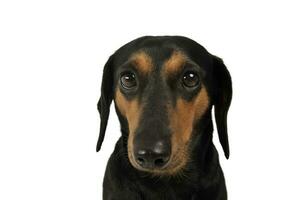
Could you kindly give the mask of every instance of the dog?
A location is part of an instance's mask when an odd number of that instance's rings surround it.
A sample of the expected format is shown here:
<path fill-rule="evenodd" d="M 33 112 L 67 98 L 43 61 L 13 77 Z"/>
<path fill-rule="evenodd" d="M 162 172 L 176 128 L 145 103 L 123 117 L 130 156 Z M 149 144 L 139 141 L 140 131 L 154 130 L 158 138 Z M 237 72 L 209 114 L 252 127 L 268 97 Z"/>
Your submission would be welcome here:
<path fill-rule="evenodd" d="M 209 53 L 206 49 L 196 42 L 183 36 L 146 36 L 134 40 L 119 48 L 108 60 L 103 69 L 101 96 L 97 105 L 101 120 L 99 137 L 96 150 L 100 150 L 104 138 L 109 115 L 111 102 L 114 101 L 115 109 L 119 120 L 122 133 L 108 162 L 103 183 L 103 200 L 227 200 L 227 194 L 224 176 L 219 162 L 218 153 L 212 141 L 213 133 L 212 110 L 214 105 L 214 114 L 219 138 L 225 157 L 229 159 L 229 148 L 227 128 L 227 115 L 232 97 L 232 84 L 231 77 L 225 65 L 221 59 Z"/>

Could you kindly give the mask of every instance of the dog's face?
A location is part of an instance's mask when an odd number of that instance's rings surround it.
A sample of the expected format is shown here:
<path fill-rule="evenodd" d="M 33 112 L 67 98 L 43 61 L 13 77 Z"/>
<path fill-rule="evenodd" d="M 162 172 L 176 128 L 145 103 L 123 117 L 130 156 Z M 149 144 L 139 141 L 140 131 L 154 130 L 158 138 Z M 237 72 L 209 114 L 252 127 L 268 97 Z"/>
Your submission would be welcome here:
<path fill-rule="evenodd" d="M 199 134 L 200 129 L 204 116 L 211 112 L 211 107 L 222 100 L 222 104 L 228 104 L 221 113 L 215 113 L 221 116 L 221 126 L 225 126 L 225 118 L 231 99 L 231 93 L 218 99 L 220 87 L 226 87 L 214 79 L 221 78 L 220 69 L 215 68 L 225 67 L 219 59 L 211 55 L 200 45 L 189 39 L 181 37 L 146 37 L 137 39 L 119 49 L 109 60 L 104 70 L 102 92 L 102 96 L 99 104 L 102 122 L 108 116 L 109 108 L 103 108 L 109 106 L 112 99 L 114 100 L 117 113 L 119 117 L 126 141 L 128 158 L 132 166 L 140 170 L 158 174 L 175 174 L 189 162 L 191 150 L 190 145 L 195 136 Z M 227 157 L 228 147 L 227 136 L 223 145 Z M 229 78 L 230 89 L 226 92 L 231 92 L 231 81 L 227 70 L 224 78 Z M 224 66 L 215 66 L 219 64 Z M 225 138 L 226 131 L 223 136 Z"/>
<path fill-rule="evenodd" d="M 116 71 L 115 103 L 117 109 L 126 120 L 128 125 L 128 145 L 127 147 L 129 160 L 133 166 L 140 170 L 171 173 L 184 166 L 187 161 L 188 157 L 187 147 L 192 136 L 195 124 L 200 120 L 208 108 L 210 100 L 208 94 L 204 78 L 205 74 L 204 70 L 198 65 L 182 50 L 174 48 L 164 48 L 155 46 L 153 47 L 147 47 L 133 51 L 126 60 Z"/>

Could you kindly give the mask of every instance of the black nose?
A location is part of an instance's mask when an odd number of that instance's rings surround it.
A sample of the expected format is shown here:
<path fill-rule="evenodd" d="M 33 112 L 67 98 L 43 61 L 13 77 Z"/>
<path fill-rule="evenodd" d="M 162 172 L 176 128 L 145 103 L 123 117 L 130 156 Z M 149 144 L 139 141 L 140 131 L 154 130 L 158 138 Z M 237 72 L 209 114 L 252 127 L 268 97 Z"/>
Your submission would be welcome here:
<path fill-rule="evenodd" d="M 170 145 L 164 144 L 165 143 L 161 141 L 156 143 L 152 147 L 142 146 L 140 148 L 136 148 L 135 153 L 135 159 L 138 164 L 142 167 L 148 169 L 156 169 L 164 167 L 167 162 L 169 161 L 170 155 Z"/>

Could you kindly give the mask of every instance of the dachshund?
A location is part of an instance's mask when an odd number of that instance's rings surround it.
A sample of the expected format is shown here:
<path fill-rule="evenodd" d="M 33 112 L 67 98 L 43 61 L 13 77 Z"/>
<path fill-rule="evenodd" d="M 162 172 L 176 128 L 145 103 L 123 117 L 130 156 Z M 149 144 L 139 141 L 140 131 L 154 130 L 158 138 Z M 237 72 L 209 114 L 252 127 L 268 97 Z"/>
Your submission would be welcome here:
<path fill-rule="evenodd" d="M 227 115 L 232 97 L 232 83 L 230 73 L 221 59 L 209 53 L 206 49 L 196 42 L 183 36 L 144 36 L 127 43 L 110 56 L 103 70 L 101 96 L 97 105 L 101 119 L 99 136 L 96 151 L 100 150 L 104 138 L 109 115 L 111 102 L 114 101 L 115 109 L 120 123 L 121 135 L 107 164 L 103 185 L 103 200 L 227 200 L 227 193 L 224 176 L 219 162 L 218 153 L 212 141 L 213 133 L 212 110 L 214 105 L 214 113 L 219 140 L 224 152 L 225 157 L 229 159 L 229 146 L 227 128 Z"/>

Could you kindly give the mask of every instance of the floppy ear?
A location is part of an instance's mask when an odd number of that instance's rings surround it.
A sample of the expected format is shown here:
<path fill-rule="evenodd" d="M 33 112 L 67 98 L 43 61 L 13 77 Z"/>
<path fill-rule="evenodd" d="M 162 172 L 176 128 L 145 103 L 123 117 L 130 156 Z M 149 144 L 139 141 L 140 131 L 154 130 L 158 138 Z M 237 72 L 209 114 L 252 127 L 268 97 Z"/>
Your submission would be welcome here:
<path fill-rule="evenodd" d="M 215 88 L 216 90 L 214 99 L 215 115 L 216 124 L 219 137 L 219 140 L 223 148 L 225 157 L 228 159 L 229 157 L 229 146 L 227 128 L 227 116 L 228 110 L 230 106 L 232 97 L 232 86 L 231 77 L 229 73 L 229 72 L 221 59 L 215 56 L 213 56 L 213 73 L 214 77 L 213 78 L 215 81 Z"/>
<path fill-rule="evenodd" d="M 99 100 L 97 105 L 100 116 L 101 121 L 100 125 L 100 129 L 99 136 L 96 149 L 97 153 L 100 150 L 105 134 L 106 129 L 110 110 L 110 107 L 113 97 L 113 54 L 108 60 L 104 67 L 103 72 L 102 82 L 101 91 L 101 96 Z"/>

